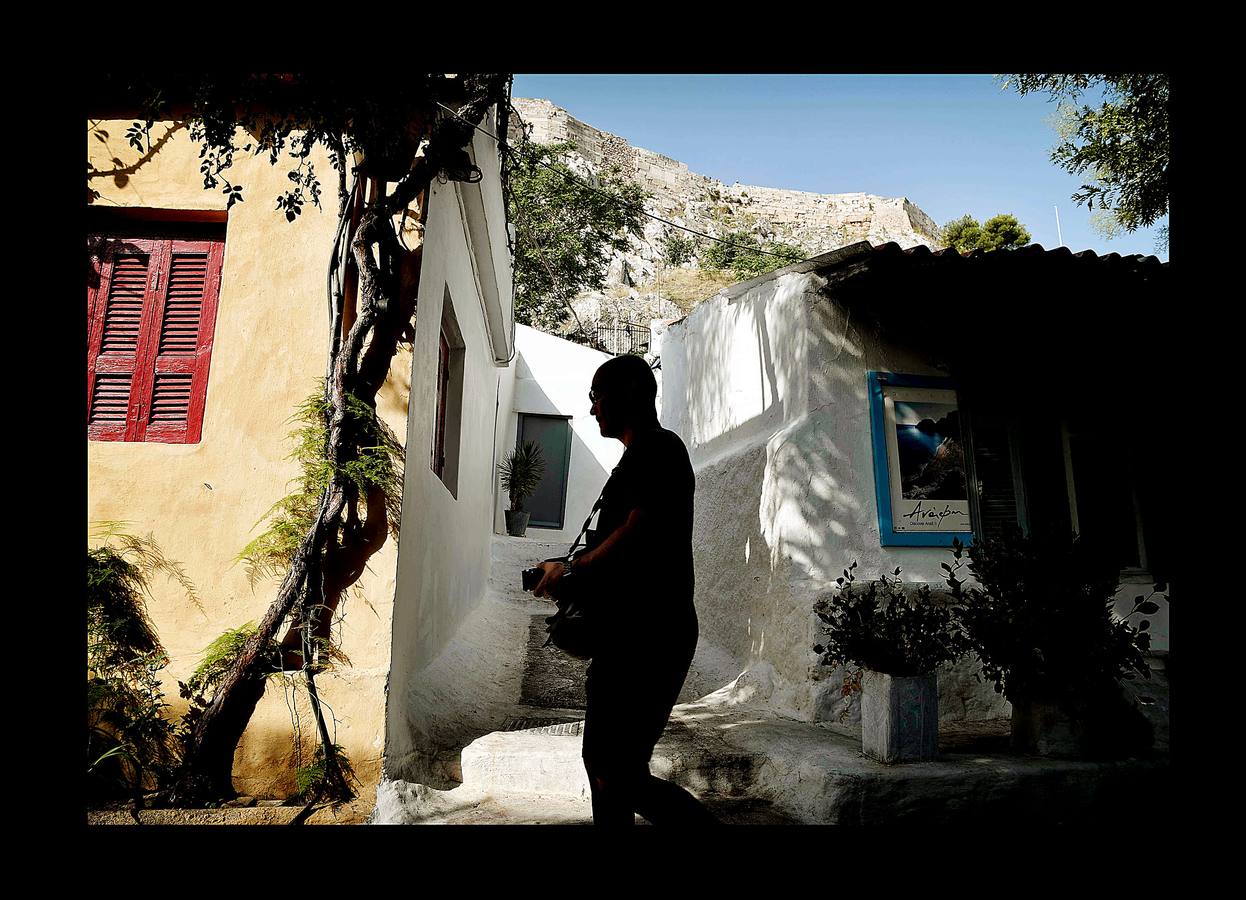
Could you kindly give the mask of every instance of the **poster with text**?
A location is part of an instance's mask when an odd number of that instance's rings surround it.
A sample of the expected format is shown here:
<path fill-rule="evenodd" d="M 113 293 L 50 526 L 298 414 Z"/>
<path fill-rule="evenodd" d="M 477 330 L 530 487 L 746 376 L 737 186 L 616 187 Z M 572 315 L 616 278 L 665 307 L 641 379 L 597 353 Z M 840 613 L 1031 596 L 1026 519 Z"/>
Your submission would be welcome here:
<path fill-rule="evenodd" d="M 909 388 L 890 386 L 883 389 L 892 501 L 892 526 L 894 532 L 965 532 L 970 530 L 967 478 L 959 410 L 953 390 Z"/>

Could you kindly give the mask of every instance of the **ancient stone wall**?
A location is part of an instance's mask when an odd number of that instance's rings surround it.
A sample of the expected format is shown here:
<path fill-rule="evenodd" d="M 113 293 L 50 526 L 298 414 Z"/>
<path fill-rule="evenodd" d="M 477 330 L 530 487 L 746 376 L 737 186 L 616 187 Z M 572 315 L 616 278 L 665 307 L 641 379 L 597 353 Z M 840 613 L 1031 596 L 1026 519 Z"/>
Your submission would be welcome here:
<path fill-rule="evenodd" d="M 881 197 L 864 193 L 823 194 L 770 187 L 724 183 L 689 170 L 688 165 L 650 150 L 631 146 L 624 138 L 595 129 L 545 99 L 513 98 L 516 115 L 510 121 L 510 140 L 517 141 L 523 126 L 537 143 L 572 142 L 577 146 L 569 164 L 578 172 L 603 174 L 617 167 L 618 173 L 639 183 L 650 195 L 649 210 L 686 228 L 717 237 L 737 229 L 749 231 L 762 241 L 778 240 L 800 246 L 810 257 L 863 240 L 877 245 L 892 241 L 905 248 L 921 245 L 941 249 L 936 223 L 906 197 Z M 615 255 L 608 268 L 607 287 L 627 288 L 633 295 L 625 299 L 644 304 L 648 285 L 655 283 L 667 237 L 677 230 L 654 220 L 648 220 L 642 237 L 633 239 L 627 252 Z M 580 317 L 595 321 L 619 303 L 604 303 L 604 294 L 580 297 L 574 304 Z M 639 307 L 626 317 L 638 321 L 644 318 Z M 695 254 L 688 267 L 698 267 L 699 259 Z"/>
<path fill-rule="evenodd" d="M 825 194 L 751 185 L 727 184 L 690 171 L 686 164 L 647 149 L 632 147 L 625 139 L 593 128 L 546 100 L 515 98 L 512 103 L 536 142 L 572 141 L 592 172 L 602 172 L 616 166 L 622 174 L 637 181 L 654 195 L 654 204 L 662 211 L 701 221 L 711 233 L 722 228 L 722 217 L 731 217 L 753 225 L 763 237 L 782 237 L 797 243 L 816 254 L 864 239 L 876 243 L 895 241 L 905 248 L 921 244 L 938 248 L 938 226 L 908 198 L 891 198 L 861 193 Z M 512 138 L 518 135 L 518 121 L 511 119 Z"/>

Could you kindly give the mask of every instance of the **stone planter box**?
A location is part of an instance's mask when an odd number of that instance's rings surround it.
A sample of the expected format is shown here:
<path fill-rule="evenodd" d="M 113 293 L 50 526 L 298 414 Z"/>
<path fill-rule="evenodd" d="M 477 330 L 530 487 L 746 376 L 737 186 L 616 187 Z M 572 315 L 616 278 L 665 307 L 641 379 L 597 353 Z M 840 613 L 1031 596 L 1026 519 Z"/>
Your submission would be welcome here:
<path fill-rule="evenodd" d="M 861 705 L 862 750 L 865 754 L 883 763 L 894 763 L 935 759 L 938 754 L 938 700 L 937 679 L 935 673 L 911 677 L 893 676 L 866 670 L 863 678 Z"/>
<path fill-rule="evenodd" d="M 1086 755 L 1086 732 L 1081 722 L 1073 718 L 1065 708 L 1054 700 L 1039 698 L 1017 698 L 1012 701 L 1011 728 L 1011 747 L 1018 752 L 1056 758 L 1080 758 Z"/>

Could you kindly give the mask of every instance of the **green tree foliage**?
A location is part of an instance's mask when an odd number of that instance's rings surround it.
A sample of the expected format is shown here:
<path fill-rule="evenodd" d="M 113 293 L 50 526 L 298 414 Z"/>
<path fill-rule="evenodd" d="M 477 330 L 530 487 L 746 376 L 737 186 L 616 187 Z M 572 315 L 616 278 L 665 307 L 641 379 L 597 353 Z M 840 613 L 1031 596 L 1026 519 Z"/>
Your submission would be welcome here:
<path fill-rule="evenodd" d="M 666 235 L 663 250 L 663 260 L 666 265 L 673 267 L 678 267 L 692 260 L 698 249 L 697 241 L 691 236 L 671 228 Z"/>
<path fill-rule="evenodd" d="M 539 486 L 544 474 L 546 466 L 540 445 L 533 441 L 527 441 L 506 455 L 503 461 L 497 465 L 502 488 L 510 497 L 510 510 L 515 511 L 522 511 L 524 501 L 534 493 Z"/>
<path fill-rule="evenodd" d="M 702 258 L 707 267 L 720 270 L 730 270 L 742 281 L 765 274 L 786 265 L 803 260 L 808 256 L 801 248 L 795 245 L 777 241 L 766 242 L 764 246 L 754 234 L 743 230 L 735 230 L 722 235 L 721 242 L 715 241 L 705 251 Z"/>
<path fill-rule="evenodd" d="M 1061 104 L 1061 141 L 1052 151 L 1051 160 L 1073 174 L 1089 174 L 1090 180 L 1071 196 L 1076 203 L 1111 211 L 1116 225 L 1128 232 L 1151 225 L 1169 212 L 1169 75 L 1152 73 L 1148 74 L 1018 74 L 1002 76 L 1004 87 L 1013 87 L 1022 95 L 1034 92 L 1046 93 Z M 1104 91 L 1104 100 L 1098 108 L 1076 102 L 1083 92 L 1096 86 Z M 1161 231 L 1161 245 L 1167 246 L 1167 227 Z"/>
<path fill-rule="evenodd" d="M 290 567 L 303 537 L 315 522 L 321 495 L 334 476 L 334 469 L 326 454 L 328 404 L 322 379 L 317 390 L 301 403 L 289 421 L 294 426 L 289 436 L 294 448 L 288 457 L 298 463 L 301 474 L 291 482 L 293 490 L 270 508 L 261 521 L 267 523 L 266 529 L 240 551 L 235 560 L 244 564 L 250 584 L 254 587 L 262 578 L 283 576 Z M 404 474 L 404 450 L 391 430 L 377 414 L 374 407 L 349 394 L 344 394 L 346 416 L 362 438 L 358 457 L 341 464 L 342 473 L 363 493 L 376 486 L 383 490 L 387 511 L 386 519 L 389 533 L 396 541 L 399 535 Z"/>
<path fill-rule="evenodd" d="M 1024 226 L 1011 214 L 998 214 L 980 225 L 974 217 L 967 214 L 947 223 L 942 230 L 942 240 L 948 247 L 964 253 L 977 249 L 987 250 L 1014 249 L 1027 245 L 1031 240 L 1031 236 Z"/>
<path fill-rule="evenodd" d="M 566 164 L 566 154 L 575 147 L 569 143 L 542 145 L 526 142 L 512 156 L 507 213 L 516 230 L 515 261 L 515 321 L 552 332 L 566 321 L 570 313 L 570 301 L 582 291 L 602 288 L 610 255 L 627 249 L 629 236 L 641 236 L 644 194 L 640 186 L 613 172 L 596 177 L 591 187 Z"/>
<path fill-rule="evenodd" d="M 189 601 L 198 606 L 196 591 L 179 564 L 167 558 L 151 535 L 144 538 L 123 532 L 124 523 L 106 522 L 95 529 L 97 546 L 87 551 L 86 611 L 87 615 L 87 732 L 86 755 L 87 790 L 89 799 L 101 799 L 154 787 L 169 778 L 180 756 L 174 725 L 161 714 L 167 707 L 157 674 L 168 661 L 146 607 L 152 578 L 158 573 L 170 577 L 183 588 Z"/>

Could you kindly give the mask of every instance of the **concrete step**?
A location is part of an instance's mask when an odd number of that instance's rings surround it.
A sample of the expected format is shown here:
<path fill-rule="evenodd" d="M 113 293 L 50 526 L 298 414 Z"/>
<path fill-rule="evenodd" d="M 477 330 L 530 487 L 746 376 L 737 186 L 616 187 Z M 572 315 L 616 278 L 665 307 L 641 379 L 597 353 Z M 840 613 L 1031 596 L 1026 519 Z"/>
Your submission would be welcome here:
<path fill-rule="evenodd" d="M 378 805 L 371 824 L 491 825 L 592 825 L 592 809 L 590 799 L 501 791 L 481 791 L 467 784 L 449 791 L 439 791 L 403 782 L 386 782 L 378 793 Z M 801 824 L 764 799 L 706 795 L 699 798 L 724 825 L 782 825 Z M 637 825 L 650 824 L 642 817 L 636 816 Z"/>
<path fill-rule="evenodd" d="M 835 728 L 778 718 L 763 708 L 715 706 L 702 702 L 678 706 L 649 764 L 653 774 L 682 786 L 706 802 L 751 802 L 769 814 L 804 823 L 953 823 L 997 820 L 1054 823 L 1122 821 L 1163 805 L 1172 794 L 1168 755 L 1161 751 L 1142 758 L 1108 761 L 1058 760 L 1018 755 L 1007 749 L 1007 720 L 962 724 L 940 739 L 941 756 L 935 761 L 887 766 L 862 755 L 859 735 Z M 564 727 L 561 731 L 492 732 L 463 749 L 464 786 L 481 795 L 544 798 L 587 803 L 590 794 L 580 755 L 583 737 Z"/>
<path fill-rule="evenodd" d="M 486 792 L 523 793 L 581 799 L 591 795 L 582 760 L 582 715 L 571 709 L 556 710 L 556 725 L 538 717 L 545 711 L 534 707 L 523 707 L 519 715 L 532 717 L 543 726 L 519 731 L 500 731 L 485 735 L 464 748 L 460 756 L 463 782 Z M 730 747 L 712 729 L 698 728 L 695 721 L 683 718 L 676 710 L 650 760 L 650 771 L 656 776 L 680 785 L 697 795 L 710 794 L 726 798 L 739 798 L 751 793 L 764 757 L 761 753 Z"/>

